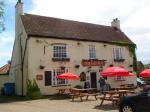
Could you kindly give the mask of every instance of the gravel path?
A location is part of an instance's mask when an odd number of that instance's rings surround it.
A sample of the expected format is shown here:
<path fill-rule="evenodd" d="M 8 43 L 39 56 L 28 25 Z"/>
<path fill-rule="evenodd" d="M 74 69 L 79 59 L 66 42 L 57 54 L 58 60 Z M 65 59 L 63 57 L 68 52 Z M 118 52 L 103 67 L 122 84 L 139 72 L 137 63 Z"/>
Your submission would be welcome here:
<path fill-rule="evenodd" d="M 42 99 L 38 100 L 26 101 L 13 102 L 7 103 L 1 103 L 0 106 L 0 112 L 118 112 L 118 109 L 112 106 L 110 102 L 104 102 L 104 105 L 100 107 L 99 104 L 100 104 L 100 100 L 95 101 L 94 99 L 90 98 L 90 102 L 89 100 L 87 101 L 80 102 L 80 100 L 76 99 L 75 102 L 71 102 L 71 99 L 59 100 Z"/>

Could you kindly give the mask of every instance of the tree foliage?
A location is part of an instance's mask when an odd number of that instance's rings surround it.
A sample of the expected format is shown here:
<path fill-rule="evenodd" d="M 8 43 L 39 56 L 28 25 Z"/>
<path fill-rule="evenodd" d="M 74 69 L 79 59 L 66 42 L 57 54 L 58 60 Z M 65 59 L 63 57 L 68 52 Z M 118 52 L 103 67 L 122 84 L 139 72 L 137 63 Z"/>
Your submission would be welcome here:
<path fill-rule="evenodd" d="M 5 3 L 4 5 L 4 0 L 0 0 L 0 32 L 4 31 L 5 30 L 4 17 L 4 9 Z"/>
<path fill-rule="evenodd" d="M 144 66 L 145 69 L 150 69 L 150 64 L 147 64 L 145 65 Z"/>
<path fill-rule="evenodd" d="M 120 42 L 116 41 L 113 41 L 114 46 L 115 45 L 122 46 L 126 46 L 129 50 L 129 51 L 133 58 L 133 68 L 134 72 L 137 72 L 137 63 L 136 50 L 137 46 L 136 48 L 136 44 L 130 44 L 125 42 L 121 42 L 120 40 Z"/>

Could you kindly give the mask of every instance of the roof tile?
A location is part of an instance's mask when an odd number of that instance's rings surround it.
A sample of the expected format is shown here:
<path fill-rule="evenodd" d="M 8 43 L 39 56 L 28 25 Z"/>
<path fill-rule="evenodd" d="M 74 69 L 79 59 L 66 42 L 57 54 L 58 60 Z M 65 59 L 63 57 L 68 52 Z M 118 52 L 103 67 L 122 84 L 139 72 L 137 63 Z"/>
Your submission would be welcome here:
<path fill-rule="evenodd" d="M 49 17 L 34 15 L 28 14 L 24 14 L 26 15 L 21 15 L 21 18 L 26 31 L 28 35 L 35 36 L 42 36 L 50 38 L 58 38 L 65 39 L 82 40 L 95 41 L 108 42 L 112 42 L 116 41 L 125 42 L 131 44 L 133 44 L 133 42 L 120 30 L 110 26 L 97 25 L 97 24 L 86 23 L 74 21 L 61 19 Z"/>
<path fill-rule="evenodd" d="M 10 64 L 7 64 L 3 66 L 0 68 L 0 74 L 7 74 L 9 70 L 10 66 Z"/>

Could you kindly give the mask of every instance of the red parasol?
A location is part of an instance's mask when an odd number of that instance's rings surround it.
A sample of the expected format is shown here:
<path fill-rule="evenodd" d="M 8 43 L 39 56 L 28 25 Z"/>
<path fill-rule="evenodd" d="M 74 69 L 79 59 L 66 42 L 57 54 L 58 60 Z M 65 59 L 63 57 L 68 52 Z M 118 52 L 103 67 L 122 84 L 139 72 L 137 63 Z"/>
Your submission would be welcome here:
<path fill-rule="evenodd" d="M 129 73 L 128 76 L 134 76 L 134 74 L 133 73 Z"/>
<path fill-rule="evenodd" d="M 77 80 L 79 79 L 79 76 L 75 74 L 69 73 L 64 73 L 59 75 L 55 78 L 64 79 Z"/>
<path fill-rule="evenodd" d="M 110 76 L 110 77 L 113 76 L 130 76 L 128 71 L 123 68 L 119 67 L 109 67 L 107 68 L 101 72 L 101 74 L 103 77 Z"/>
<path fill-rule="evenodd" d="M 150 69 L 146 69 L 142 71 L 139 76 L 142 77 L 150 77 Z"/>

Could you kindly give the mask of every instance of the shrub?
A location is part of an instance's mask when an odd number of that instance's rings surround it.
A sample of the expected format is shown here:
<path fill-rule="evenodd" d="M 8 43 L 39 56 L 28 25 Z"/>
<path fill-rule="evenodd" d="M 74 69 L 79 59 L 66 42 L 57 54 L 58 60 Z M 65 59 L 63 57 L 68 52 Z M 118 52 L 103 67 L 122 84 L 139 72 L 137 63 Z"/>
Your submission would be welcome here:
<path fill-rule="evenodd" d="M 37 84 L 35 80 L 31 81 L 33 80 L 27 80 L 27 98 L 31 99 L 35 99 L 43 97 L 42 96 L 40 92 L 40 89 Z"/>
<path fill-rule="evenodd" d="M 74 88 L 82 89 L 82 86 L 81 85 L 78 85 L 74 86 Z"/>

